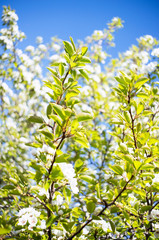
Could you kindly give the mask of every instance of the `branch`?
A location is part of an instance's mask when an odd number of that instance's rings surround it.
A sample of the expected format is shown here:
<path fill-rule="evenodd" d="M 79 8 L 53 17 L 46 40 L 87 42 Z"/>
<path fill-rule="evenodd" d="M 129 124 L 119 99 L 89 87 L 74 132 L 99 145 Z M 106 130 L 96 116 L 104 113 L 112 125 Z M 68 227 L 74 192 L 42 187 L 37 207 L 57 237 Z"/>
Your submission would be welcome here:
<path fill-rule="evenodd" d="M 105 205 L 105 207 L 95 216 L 99 216 L 102 215 L 105 210 L 110 206 L 114 204 L 115 202 L 121 195 L 126 189 L 127 186 L 134 176 L 133 174 L 130 179 L 129 178 L 129 182 L 128 180 L 123 188 L 111 203 L 109 205 L 104 199 L 103 201 Z M 93 218 L 88 218 L 90 219 L 86 220 L 86 222 L 82 224 L 82 225 L 78 230 L 77 232 L 76 232 L 66 240 L 71 240 L 81 232 L 91 221 L 92 223 Z"/>
<path fill-rule="evenodd" d="M 134 143 L 136 150 L 138 147 L 137 146 L 137 142 L 134 129 L 134 120 L 135 120 L 132 115 L 131 107 L 130 106 L 129 112 L 131 120 L 131 124 L 132 124 L 131 128 L 133 135 Z M 128 96 L 128 104 L 130 104 L 131 96 L 130 95 L 130 91 L 129 89 Z"/>
<path fill-rule="evenodd" d="M 150 210 L 150 213 L 159 203 L 159 201 L 155 203 Z"/>
<path fill-rule="evenodd" d="M 37 197 L 30 193 L 28 193 L 25 195 L 32 197 L 37 200 L 40 204 L 44 206 L 46 210 L 50 210 L 44 202 L 42 201 Z"/>
<path fill-rule="evenodd" d="M 110 204 L 107 205 L 110 206 L 114 204 L 115 202 L 121 195 L 126 189 L 127 186 L 134 176 L 133 174 L 129 180 L 128 180 L 123 188 L 119 193 Z"/>
<path fill-rule="evenodd" d="M 49 176 L 51 172 L 56 158 L 56 150 L 55 152 L 50 168 L 48 170 Z M 64 131 L 61 139 L 59 143 L 56 148 L 57 151 L 65 138 L 65 133 Z"/>

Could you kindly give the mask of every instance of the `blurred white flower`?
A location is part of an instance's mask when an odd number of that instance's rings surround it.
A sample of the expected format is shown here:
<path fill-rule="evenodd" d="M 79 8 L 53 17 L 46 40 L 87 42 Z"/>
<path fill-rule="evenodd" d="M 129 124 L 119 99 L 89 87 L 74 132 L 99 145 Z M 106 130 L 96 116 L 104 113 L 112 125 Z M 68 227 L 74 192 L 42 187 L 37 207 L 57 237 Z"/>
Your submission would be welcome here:
<path fill-rule="evenodd" d="M 32 207 L 27 207 L 29 208 L 25 208 L 21 209 L 17 215 L 18 216 L 20 217 L 18 222 L 18 226 L 19 225 L 23 226 L 27 224 L 28 221 L 29 224 L 28 229 L 31 230 L 33 230 L 33 227 L 35 227 L 37 223 L 38 219 L 37 221 L 37 217 L 41 216 L 40 215 L 40 212 L 39 212 Z"/>
<path fill-rule="evenodd" d="M 66 179 L 69 181 L 71 189 L 74 194 L 76 194 L 80 191 L 79 190 L 77 187 L 77 179 L 74 177 L 76 176 L 75 171 L 72 165 L 73 164 L 64 163 L 60 163 L 57 165 L 59 165 Z"/>
<path fill-rule="evenodd" d="M 46 222 L 47 221 L 43 220 L 41 221 L 41 225 L 38 225 L 37 228 L 46 229 Z"/>
<path fill-rule="evenodd" d="M 159 48 L 154 48 L 151 53 L 152 57 L 153 56 L 159 57 Z"/>
<path fill-rule="evenodd" d="M 110 223 L 103 220 L 93 220 L 93 222 L 99 226 L 100 224 L 101 226 L 103 230 L 103 231 L 107 232 L 108 229 L 111 229 Z"/>
<path fill-rule="evenodd" d="M 36 39 L 37 44 L 41 44 L 43 42 L 43 38 L 40 36 L 39 35 Z"/>
<path fill-rule="evenodd" d="M 59 51 L 61 48 L 61 46 L 57 44 L 53 43 L 55 44 L 52 44 L 52 48 L 56 51 Z"/>
<path fill-rule="evenodd" d="M 32 52 L 34 52 L 35 48 L 34 47 L 29 45 L 29 46 L 26 47 L 25 51 Z"/>
<path fill-rule="evenodd" d="M 45 45 L 43 44 L 41 44 L 38 46 L 40 50 L 45 52 L 46 50 L 47 52 L 47 49 Z"/>
<path fill-rule="evenodd" d="M 49 192 L 44 189 L 45 188 L 40 188 L 39 193 L 40 196 L 44 196 L 45 195 L 48 199 L 49 197 Z"/>

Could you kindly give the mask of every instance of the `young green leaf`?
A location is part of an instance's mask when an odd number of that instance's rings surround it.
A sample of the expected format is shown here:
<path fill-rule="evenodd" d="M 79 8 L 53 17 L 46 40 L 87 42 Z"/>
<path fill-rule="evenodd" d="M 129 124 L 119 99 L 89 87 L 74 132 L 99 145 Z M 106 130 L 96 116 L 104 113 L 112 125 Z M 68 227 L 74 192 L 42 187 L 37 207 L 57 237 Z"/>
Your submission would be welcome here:
<path fill-rule="evenodd" d="M 88 81 L 89 78 L 87 74 L 84 70 L 80 69 L 79 72 L 81 73 L 82 77 L 83 77 Z"/>
<path fill-rule="evenodd" d="M 61 76 L 64 74 L 64 66 L 61 62 L 59 65 L 59 72 Z"/>
<path fill-rule="evenodd" d="M 87 113 L 81 113 L 76 116 L 78 121 L 78 122 L 91 120 L 93 117 L 92 118 L 91 114 Z"/>
<path fill-rule="evenodd" d="M 32 116 L 28 118 L 28 121 L 34 123 L 44 123 L 45 122 L 43 118 L 38 116 Z"/>
<path fill-rule="evenodd" d="M 74 53 L 74 49 L 71 43 L 67 41 L 63 41 L 65 48 L 65 50 L 71 57 Z"/>
<path fill-rule="evenodd" d="M 63 107 L 55 103 L 52 103 L 53 108 L 57 115 L 60 116 L 61 119 L 65 120 L 65 115 Z"/>

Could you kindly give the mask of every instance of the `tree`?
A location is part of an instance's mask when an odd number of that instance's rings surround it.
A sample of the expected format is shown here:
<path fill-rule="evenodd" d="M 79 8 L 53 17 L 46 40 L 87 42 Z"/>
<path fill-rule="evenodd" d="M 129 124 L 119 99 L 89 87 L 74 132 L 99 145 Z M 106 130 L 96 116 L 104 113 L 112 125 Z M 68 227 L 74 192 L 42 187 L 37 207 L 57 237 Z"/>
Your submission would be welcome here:
<path fill-rule="evenodd" d="M 96 31 L 84 41 L 79 41 L 76 45 L 70 36 L 70 41 L 63 41 L 53 37 L 51 43 L 45 46 L 41 37 L 37 37 L 37 47 L 28 46 L 24 52 L 17 48 L 18 42 L 24 38 L 24 34 L 18 30 L 17 20 L 18 16 L 10 8 L 4 7 L 2 18 L 4 25 L 0 32 L 0 43 L 2 47 L 1 64 L 1 143 L 1 203 L 0 234 L 2 239 L 65 239 L 69 240 L 74 239 L 159 239 L 159 226 L 157 222 L 159 218 L 159 197 L 158 193 L 159 187 L 159 145 L 158 128 L 159 120 L 158 101 L 159 97 L 158 82 L 158 60 L 159 54 L 158 41 L 149 35 L 139 38 L 137 46 L 133 46 L 117 59 L 110 59 L 108 64 L 104 64 L 107 57 L 107 46 L 113 46 L 114 32 L 123 25 L 119 18 L 114 18 L 103 31 Z M 43 72 L 41 66 L 45 64 L 45 59 L 49 60 L 48 75 Z"/>

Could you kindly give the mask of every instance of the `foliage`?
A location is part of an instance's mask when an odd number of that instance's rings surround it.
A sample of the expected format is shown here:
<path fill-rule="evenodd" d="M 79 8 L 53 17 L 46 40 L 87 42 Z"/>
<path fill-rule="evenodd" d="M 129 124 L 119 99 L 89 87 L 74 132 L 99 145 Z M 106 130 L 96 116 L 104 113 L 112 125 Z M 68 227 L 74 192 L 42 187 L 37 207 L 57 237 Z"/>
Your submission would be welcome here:
<path fill-rule="evenodd" d="M 1 55 L 0 59 L 1 133 L 1 156 L 0 201 L 1 205 L 0 232 L 1 239 L 40 239 L 44 240 L 59 239 L 80 239 L 159 239 L 159 207 L 159 164 L 158 160 L 159 152 L 159 115 L 158 62 L 159 54 L 158 41 L 149 34 L 138 39 L 138 45 L 134 45 L 117 59 L 112 59 L 107 52 L 107 47 L 114 47 L 114 33 L 117 29 L 122 27 L 122 21 L 115 17 L 106 29 L 96 31 L 84 41 L 79 41 L 76 45 L 72 38 L 68 41 L 63 41 L 53 36 L 51 43 L 44 45 L 41 37 L 37 37 L 37 47 L 29 46 L 23 51 L 18 48 L 18 44 L 25 36 L 19 29 L 17 24 L 18 16 L 9 7 L 4 7 L 2 18 L 4 27 L 0 31 Z M 43 70 L 46 63 L 50 65 L 47 70 Z"/>

